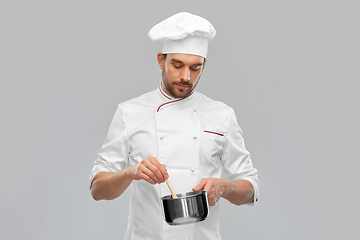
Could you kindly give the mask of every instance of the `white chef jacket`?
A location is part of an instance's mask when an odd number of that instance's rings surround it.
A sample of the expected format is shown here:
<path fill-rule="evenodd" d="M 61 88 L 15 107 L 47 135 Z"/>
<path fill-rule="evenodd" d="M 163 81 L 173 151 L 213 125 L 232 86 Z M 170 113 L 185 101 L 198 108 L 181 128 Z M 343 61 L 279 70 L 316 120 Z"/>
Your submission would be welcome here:
<path fill-rule="evenodd" d="M 236 117 L 233 109 L 221 102 L 215 101 L 196 91 L 184 98 L 174 99 L 167 95 L 160 88 L 126 102 L 120 103 L 110 126 L 108 134 L 93 168 L 90 180 L 99 172 L 115 172 L 137 163 L 150 156 L 157 157 L 159 161 L 166 166 L 172 187 L 176 193 L 183 193 L 188 192 L 199 183 L 202 178 L 211 177 L 219 178 L 223 177 L 232 180 L 246 179 L 252 183 L 255 191 L 254 199 L 256 203 L 258 196 L 258 187 L 257 170 L 253 168 L 249 153 L 245 148 L 241 130 L 237 123 Z M 202 239 L 221 240 L 218 221 L 218 203 L 210 208 L 208 217 L 202 222 L 178 226 L 171 226 L 166 223 L 163 216 L 161 197 L 171 194 L 166 184 L 158 184 L 152 185 L 144 180 L 134 181 L 129 185 L 131 198 L 126 236 L 125 240 L 166 239 L 183 240 L 187 239 L 196 240 Z"/>

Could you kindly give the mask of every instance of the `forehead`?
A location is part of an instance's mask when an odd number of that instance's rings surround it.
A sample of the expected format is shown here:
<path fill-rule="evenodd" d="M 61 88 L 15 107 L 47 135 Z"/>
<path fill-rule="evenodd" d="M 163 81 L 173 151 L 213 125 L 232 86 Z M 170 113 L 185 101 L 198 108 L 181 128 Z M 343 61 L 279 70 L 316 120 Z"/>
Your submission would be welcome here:
<path fill-rule="evenodd" d="M 177 62 L 182 63 L 186 65 L 202 65 L 204 62 L 204 58 L 200 56 L 188 54 L 172 53 L 171 54 L 167 54 L 166 60 L 170 61 L 171 62 Z"/>

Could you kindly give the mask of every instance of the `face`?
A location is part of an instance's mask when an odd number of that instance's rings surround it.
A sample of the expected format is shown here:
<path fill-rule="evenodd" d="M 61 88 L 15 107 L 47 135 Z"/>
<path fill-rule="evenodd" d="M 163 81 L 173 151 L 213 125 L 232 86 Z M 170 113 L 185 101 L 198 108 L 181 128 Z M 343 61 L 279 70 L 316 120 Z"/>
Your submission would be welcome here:
<path fill-rule="evenodd" d="M 206 60 L 202 57 L 194 55 L 186 54 L 169 54 L 165 57 L 163 54 L 159 53 L 158 58 L 159 65 L 162 70 L 162 89 L 169 95 L 175 98 L 181 98 L 185 97 L 190 94 L 197 84 L 203 71 Z"/>

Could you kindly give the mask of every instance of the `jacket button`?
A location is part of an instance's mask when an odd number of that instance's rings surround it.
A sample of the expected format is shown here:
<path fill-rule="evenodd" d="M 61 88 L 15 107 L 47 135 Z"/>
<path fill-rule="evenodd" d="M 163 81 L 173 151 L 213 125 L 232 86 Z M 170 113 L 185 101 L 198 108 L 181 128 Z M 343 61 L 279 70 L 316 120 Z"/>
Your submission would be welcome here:
<path fill-rule="evenodd" d="M 197 138 L 197 136 L 194 136 L 193 139 L 196 140 Z"/>
<path fill-rule="evenodd" d="M 192 167 L 191 172 L 194 172 L 194 169 Z"/>
<path fill-rule="evenodd" d="M 163 137 L 161 135 L 160 140 L 163 140 Z"/>

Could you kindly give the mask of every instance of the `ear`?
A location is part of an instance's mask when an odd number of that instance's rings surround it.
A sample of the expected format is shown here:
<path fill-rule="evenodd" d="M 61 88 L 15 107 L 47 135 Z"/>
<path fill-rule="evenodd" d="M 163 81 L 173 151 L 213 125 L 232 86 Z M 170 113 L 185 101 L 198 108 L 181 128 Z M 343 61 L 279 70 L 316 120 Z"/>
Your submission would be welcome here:
<path fill-rule="evenodd" d="M 163 69 L 164 59 L 164 55 L 163 54 L 159 52 L 157 55 L 157 58 L 160 69 Z"/>

